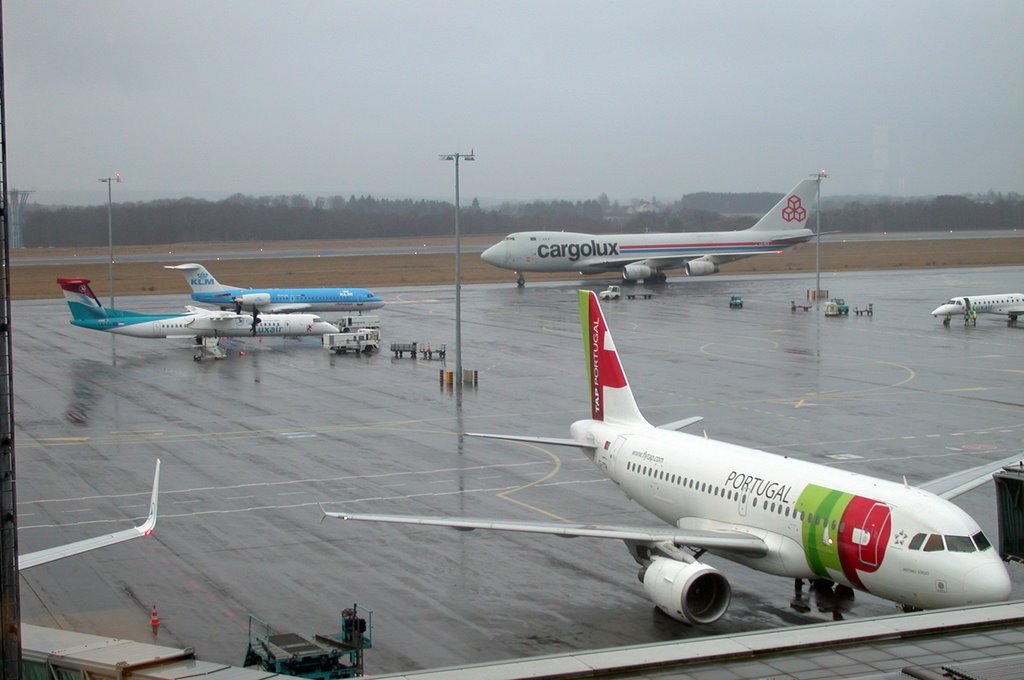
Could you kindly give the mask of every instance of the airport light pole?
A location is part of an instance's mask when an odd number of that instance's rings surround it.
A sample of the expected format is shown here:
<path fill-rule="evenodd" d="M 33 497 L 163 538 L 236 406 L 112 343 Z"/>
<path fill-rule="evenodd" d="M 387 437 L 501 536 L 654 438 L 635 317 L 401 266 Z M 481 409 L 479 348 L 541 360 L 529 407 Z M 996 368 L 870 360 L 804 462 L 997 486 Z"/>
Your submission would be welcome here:
<path fill-rule="evenodd" d="M 114 309 L 113 261 L 112 216 L 112 182 L 121 183 L 120 173 L 115 173 L 114 176 L 109 176 L 105 178 L 100 178 L 99 181 L 107 184 L 108 190 L 108 256 L 110 303 L 110 308 Z"/>
<path fill-rule="evenodd" d="M 460 160 L 471 161 L 476 160 L 473 151 L 468 154 L 459 153 L 449 154 L 439 154 L 439 161 L 455 161 L 455 299 L 455 354 L 456 358 L 455 375 L 457 397 L 461 401 L 463 374 L 461 354 L 461 241 L 459 221 L 460 210 L 459 189 L 459 168 Z"/>
<path fill-rule="evenodd" d="M 826 170 L 821 170 L 811 175 L 816 178 L 817 184 L 816 211 L 816 227 L 815 231 L 816 243 L 816 279 L 815 298 L 816 308 L 818 305 L 821 289 L 820 286 L 820 219 L 821 211 L 820 207 L 821 187 L 821 179 L 830 177 Z"/>

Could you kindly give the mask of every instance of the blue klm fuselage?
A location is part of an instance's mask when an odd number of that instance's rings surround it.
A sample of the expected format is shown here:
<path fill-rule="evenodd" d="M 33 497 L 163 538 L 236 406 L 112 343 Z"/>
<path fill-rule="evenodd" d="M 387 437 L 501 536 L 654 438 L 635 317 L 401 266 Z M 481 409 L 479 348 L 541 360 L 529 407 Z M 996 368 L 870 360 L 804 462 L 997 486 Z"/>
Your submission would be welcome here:
<path fill-rule="evenodd" d="M 195 301 L 228 309 L 235 307 L 236 301 L 240 301 L 243 308 L 248 309 L 255 303 L 261 311 L 304 311 L 315 312 L 346 311 L 360 311 L 381 308 L 385 302 L 369 290 L 358 288 L 286 288 L 246 289 L 226 288 L 218 291 L 193 292 L 190 297 Z"/>

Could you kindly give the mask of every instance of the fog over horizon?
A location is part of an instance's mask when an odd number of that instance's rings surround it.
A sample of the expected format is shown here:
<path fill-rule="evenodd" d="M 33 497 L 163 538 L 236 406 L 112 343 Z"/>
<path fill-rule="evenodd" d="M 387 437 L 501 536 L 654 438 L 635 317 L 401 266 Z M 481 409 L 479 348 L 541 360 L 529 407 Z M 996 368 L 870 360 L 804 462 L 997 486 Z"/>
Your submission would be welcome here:
<path fill-rule="evenodd" d="M 461 197 L 488 205 L 536 200 L 643 199 L 670 202 L 696 192 L 785 192 L 819 168 L 829 171 L 822 195 L 921 196 L 1024 192 L 1024 54 L 1017 39 L 1024 27 L 1024 3 L 1008 0 L 821 3 L 798 0 L 736 2 L 688 1 L 447 2 L 226 0 L 207 2 L 9 0 L 2 5 L 9 187 L 34 191 L 30 203 L 84 205 L 106 203 L 108 187 L 96 180 L 120 172 L 124 182 L 112 186 L 115 203 L 191 197 L 215 201 L 234 194 L 332 196 L 453 200 L 454 163 L 439 161 L 438 154 L 475 152 L 477 160 L 460 164 Z"/>

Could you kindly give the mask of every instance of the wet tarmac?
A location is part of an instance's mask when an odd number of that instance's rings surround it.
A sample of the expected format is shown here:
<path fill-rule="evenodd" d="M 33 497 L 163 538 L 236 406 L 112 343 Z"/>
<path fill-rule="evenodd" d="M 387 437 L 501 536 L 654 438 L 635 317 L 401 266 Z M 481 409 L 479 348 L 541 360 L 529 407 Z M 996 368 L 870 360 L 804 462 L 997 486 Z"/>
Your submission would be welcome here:
<path fill-rule="evenodd" d="M 574 284 L 463 286 L 463 365 L 478 372 L 480 384 L 463 389 L 461 401 L 439 381 L 439 369 L 453 368 L 454 294 L 452 286 L 382 290 L 383 353 L 371 356 L 327 355 L 315 339 L 232 340 L 227 360 L 195 363 L 188 341 L 117 338 L 72 327 L 64 300 L 14 302 L 14 371 L 20 550 L 25 552 L 126 527 L 144 516 L 155 458 L 163 460 L 159 523 L 154 537 L 32 569 L 22 574 L 22 617 L 28 623 L 151 642 L 150 608 L 159 610 L 158 643 L 194 647 L 200 659 L 240 665 L 245 655 L 249 614 L 302 636 L 338 631 L 340 611 L 354 602 L 373 611 L 373 649 L 367 653 L 367 671 L 381 673 L 830 621 L 830 612 L 791 610 L 792 583 L 711 557 L 733 583 L 733 604 L 723 620 L 697 629 L 660 616 L 643 594 L 634 563 L 620 542 L 504 535 L 320 520 L 318 501 L 335 510 L 637 524 L 656 523 L 573 450 L 458 437 L 463 430 L 566 436 L 571 421 L 588 416 Z M 873 303 L 874 315 L 831 318 L 790 308 L 815 286 L 813 275 L 683 278 L 649 289 L 655 297 L 605 303 L 606 313 L 641 410 L 655 424 L 703 414 L 702 427 L 714 438 L 914 483 L 1024 450 L 1024 327 L 982 316 L 976 327 L 944 326 L 928 312 L 954 295 L 1021 291 L 1024 267 L 822 274 L 822 285 L 857 309 Z M 958 499 L 993 540 L 997 537 L 993 487 L 989 484 Z M 391 341 L 448 344 L 448 362 L 394 358 L 387 348 Z M 189 301 L 177 295 L 118 298 L 118 306 L 145 312 L 173 311 Z M 859 592 L 847 619 L 894 613 L 894 604 Z M 1010 565 L 1014 598 L 1024 597 L 1024 569 Z M 743 309 L 727 306 L 731 294 L 743 295 Z"/>

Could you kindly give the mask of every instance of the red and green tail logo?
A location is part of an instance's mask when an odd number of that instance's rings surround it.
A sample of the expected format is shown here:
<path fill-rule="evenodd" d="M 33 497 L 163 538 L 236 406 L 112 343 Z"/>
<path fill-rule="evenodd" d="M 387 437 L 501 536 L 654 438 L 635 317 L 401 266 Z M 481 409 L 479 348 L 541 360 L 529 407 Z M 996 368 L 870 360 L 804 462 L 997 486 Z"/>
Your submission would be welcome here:
<path fill-rule="evenodd" d="M 607 331 L 607 325 L 596 296 L 592 291 L 579 290 L 580 315 L 586 358 L 586 363 L 592 410 L 592 418 L 596 420 L 604 420 L 604 389 L 609 388 L 625 388 L 627 384 L 617 353 Z"/>

